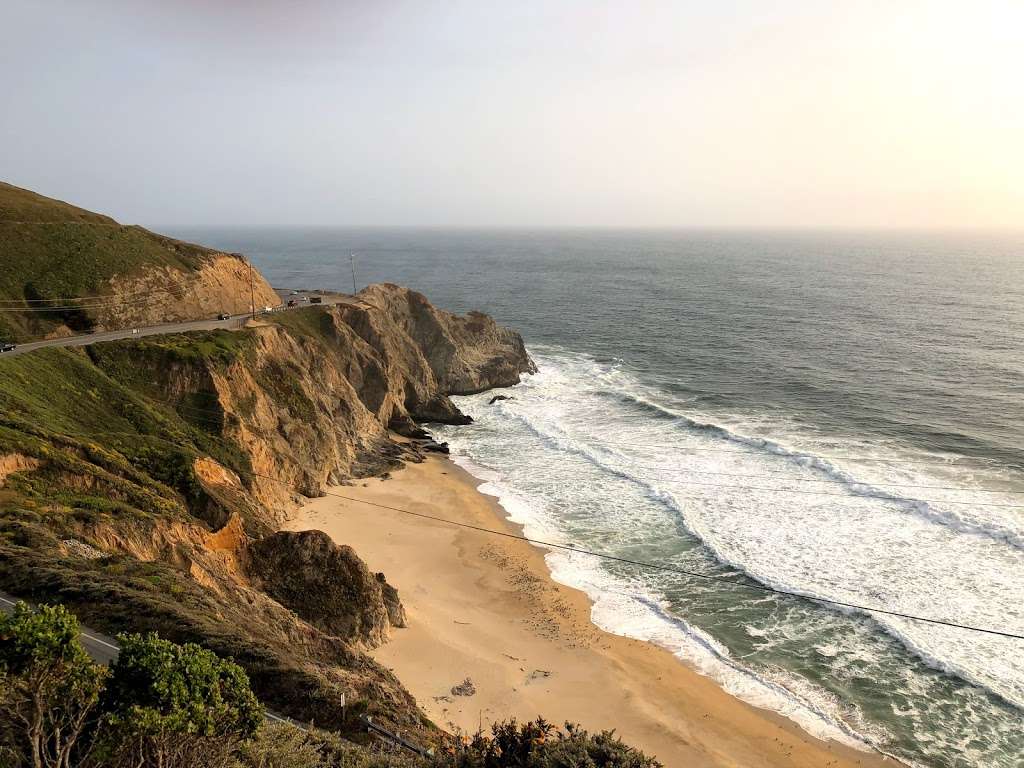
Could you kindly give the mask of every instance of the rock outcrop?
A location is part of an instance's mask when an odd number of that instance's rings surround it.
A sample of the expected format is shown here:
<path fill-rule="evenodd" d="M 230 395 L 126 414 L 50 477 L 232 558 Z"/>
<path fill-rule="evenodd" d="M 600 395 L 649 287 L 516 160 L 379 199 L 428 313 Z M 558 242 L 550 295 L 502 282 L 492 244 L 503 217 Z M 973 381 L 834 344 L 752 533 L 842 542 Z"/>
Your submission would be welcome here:
<path fill-rule="evenodd" d="M 389 430 L 408 436 L 423 436 L 417 422 L 468 423 L 472 419 L 459 411 L 448 396 L 488 386 L 512 386 L 535 367 L 518 335 L 478 312 L 462 317 L 434 308 L 420 293 L 393 285 L 373 285 L 349 303 L 277 314 L 257 327 L 211 335 L 221 354 L 196 355 L 182 349 L 181 337 L 160 337 L 94 345 L 89 351 L 95 364 L 110 375 L 123 377 L 126 371 L 150 388 L 155 381 L 160 399 L 182 406 L 182 416 L 208 430 L 212 428 L 246 454 L 252 473 L 240 480 L 253 497 L 250 504 L 237 497 L 237 484 L 198 472 L 210 502 L 203 507 L 203 518 L 218 528 L 232 511 L 242 515 L 250 532 L 259 535 L 274 531 L 295 506 L 296 495 L 318 497 L 327 485 L 392 470 L 404 460 L 418 460 L 419 449 L 392 441 Z M 196 413 L 197 401 L 210 413 Z"/>
<path fill-rule="evenodd" d="M 111 278 L 103 292 L 112 295 L 139 298 L 84 310 L 98 329 L 117 329 L 199 319 L 211 319 L 222 313 L 233 315 L 248 313 L 254 305 L 257 310 L 266 306 L 275 307 L 281 304 L 281 299 L 258 271 L 252 269 L 243 256 L 203 249 L 193 268 L 162 265 L 150 265 L 132 274 Z M 148 233 L 167 249 L 185 248 L 196 249 L 200 247 Z"/>
<path fill-rule="evenodd" d="M 396 590 L 386 582 L 382 574 L 373 574 L 350 546 L 338 546 L 324 532 L 311 530 L 300 532 L 281 531 L 253 543 L 248 550 L 249 572 L 258 587 L 311 624 L 332 635 L 372 648 L 380 645 L 388 639 L 392 626 L 405 626 L 405 615 Z"/>

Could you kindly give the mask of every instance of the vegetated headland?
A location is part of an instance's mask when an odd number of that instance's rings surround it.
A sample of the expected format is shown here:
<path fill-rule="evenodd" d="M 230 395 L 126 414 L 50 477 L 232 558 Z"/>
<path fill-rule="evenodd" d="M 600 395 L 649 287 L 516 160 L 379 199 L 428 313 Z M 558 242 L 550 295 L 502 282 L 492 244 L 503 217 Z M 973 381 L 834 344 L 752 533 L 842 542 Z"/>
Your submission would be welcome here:
<path fill-rule="evenodd" d="M 605 634 L 590 625 L 587 598 L 550 580 L 541 552 L 527 543 L 395 513 L 388 506 L 515 533 L 498 508 L 428 435 L 430 423 L 468 423 L 448 396 L 513 386 L 535 369 L 520 336 L 482 313 L 454 316 L 408 288 L 381 283 L 335 303 L 267 313 L 234 328 L 158 334 L 0 356 L 0 591 L 37 603 L 62 603 L 88 626 L 109 634 L 150 631 L 177 643 L 193 642 L 241 665 L 263 705 L 290 717 L 365 743 L 365 717 L 423 746 L 440 746 L 449 732 L 515 716 L 577 721 L 591 729 L 612 728 L 668 765 L 870 765 L 877 756 L 813 739 L 787 721 L 739 702 L 655 647 Z M 69 339 L 77 334 L 206 319 L 281 304 L 281 298 L 243 258 L 178 241 L 0 183 L 0 340 Z"/>

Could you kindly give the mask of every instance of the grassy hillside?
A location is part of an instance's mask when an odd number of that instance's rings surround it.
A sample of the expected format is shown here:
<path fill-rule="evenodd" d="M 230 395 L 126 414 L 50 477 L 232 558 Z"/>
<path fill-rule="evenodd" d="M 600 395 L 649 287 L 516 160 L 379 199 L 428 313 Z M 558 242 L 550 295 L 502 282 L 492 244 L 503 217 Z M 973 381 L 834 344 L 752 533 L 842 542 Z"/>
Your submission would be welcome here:
<path fill-rule="evenodd" d="M 135 275 L 146 268 L 167 266 L 189 271 L 196 269 L 213 251 L 156 234 L 136 226 L 123 226 L 108 217 L 4 183 L 0 184 L 0 306 L 25 308 L 64 304 L 67 298 L 110 294 L 109 280 L 114 277 Z M 0 311 L 0 336 L 21 339 L 42 335 L 62 324 L 77 330 L 86 322 L 74 311 L 58 310 L 51 312 L 14 313 Z"/>

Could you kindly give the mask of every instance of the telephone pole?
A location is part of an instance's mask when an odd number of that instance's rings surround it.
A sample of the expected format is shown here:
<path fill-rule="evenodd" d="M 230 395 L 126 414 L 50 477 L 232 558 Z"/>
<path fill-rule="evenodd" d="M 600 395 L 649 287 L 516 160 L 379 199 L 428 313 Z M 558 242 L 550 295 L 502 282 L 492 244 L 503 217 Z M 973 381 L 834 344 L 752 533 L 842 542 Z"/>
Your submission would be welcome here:
<path fill-rule="evenodd" d="M 251 304 L 251 316 L 254 321 L 256 317 L 254 291 L 254 287 L 252 266 L 251 262 L 247 262 L 249 271 L 250 292 Z"/>
<path fill-rule="evenodd" d="M 353 252 L 351 255 L 350 253 L 351 265 L 352 280 L 353 288 L 353 296 L 357 293 L 356 285 L 356 281 L 354 261 L 355 256 Z"/>

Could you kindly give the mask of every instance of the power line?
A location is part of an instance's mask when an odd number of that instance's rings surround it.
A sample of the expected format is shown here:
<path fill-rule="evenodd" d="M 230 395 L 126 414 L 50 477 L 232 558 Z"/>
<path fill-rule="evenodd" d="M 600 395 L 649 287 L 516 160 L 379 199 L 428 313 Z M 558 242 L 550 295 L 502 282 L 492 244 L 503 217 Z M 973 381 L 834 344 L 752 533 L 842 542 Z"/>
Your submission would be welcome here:
<path fill-rule="evenodd" d="M 0 299 L 0 312 L 54 312 L 64 310 L 99 308 L 140 302 L 142 297 L 154 295 L 169 294 L 174 296 L 195 287 L 194 281 L 182 281 L 157 288 L 90 296 L 47 299 Z M 301 289 L 287 288 L 272 288 L 275 292 Z M 42 305 L 40 306 L 22 306 L 24 305 Z"/>
<path fill-rule="evenodd" d="M 105 294 L 97 294 L 74 297 L 63 297 L 47 299 L 0 299 L 0 305 L 15 304 L 50 304 L 55 303 L 104 301 L 118 297 L 131 297 L 147 295 L 158 293 L 167 293 L 186 289 L 195 285 L 193 280 L 171 282 L 155 288 L 142 288 L 134 290 L 116 292 Z"/>
<path fill-rule="evenodd" d="M 683 568 L 633 559 L 534 538 L 383 504 L 329 491 L 322 491 L 325 495 L 496 536 L 522 541 L 536 545 L 575 553 L 658 571 L 674 573 L 704 580 L 718 582 L 746 589 L 808 600 L 833 606 L 886 615 L 898 618 L 1013 639 L 1024 640 L 1024 634 L 970 625 L 877 607 L 805 594 L 773 587 L 757 582 L 739 582 L 725 576 L 704 573 Z M 290 487 L 288 481 L 251 471 L 231 469 L 237 475 L 261 478 Z M 193 447 L 155 436 L 132 433 L 120 433 L 157 440 L 195 451 Z"/>
<path fill-rule="evenodd" d="M 843 460 L 852 461 L 897 463 L 908 466 L 938 464 L 952 467 L 958 462 L 985 462 L 994 463 L 999 460 L 983 457 L 976 457 L 949 455 L 945 457 L 936 456 L 926 459 L 891 459 L 886 457 L 836 454 L 829 456 L 816 456 L 806 452 L 775 445 L 766 440 L 763 446 L 752 446 L 748 449 L 739 449 L 704 447 L 689 447 L 665 443 L 653 443 L 617 441 L 611 445 L 599 445 L 604 450 L 621 446 L 656 448 L 675 448 L 687 453 L 713 453 L 751 455 L 758 455 L 754 452 L 760 449 L 768 452 L 766 457 L 785 459 L 809 459 L 823 461 Z M 553 440 L 598 439 L 594 436 L 587 435 L 581 436 L 554 436 L 544 435 L 544 439 Z"/>
<path fill-rule="evenodd" d="M 933 504 L 947 504 L 961 506 L 989 507 L 1015 509 L 1024 509 L 1024 504 L 966 500 L 923 498 L 890 498 L 881 494 L 845 493 L 834 493 L 827 491 L 752 486 L 730 483 L 721 483 L 684 479 L 677 475 L 672 475 L 669 480 L 678 484 L 725 489 L 820 496 L 828 496 L 856 500 L 878 500 L 905 503 L 919 502 Z M 995 489 L 974 489 L 955 486 L 926 485 L 922 484 L 872 482 L 855 480 L 847 481 L 809 478 L 788 478 L 792 481 L 841 485 L 857 485 L 939 490 L 964 493 L 993 493 L 1011 495 L 1023 495 L 1024 491 L 1003 491 Z M 236 415 L 229 412 L 201 408 L 184 404 L 175 404 L 169 401 L 160 401 L 174 410 L 184 410 L 189 414 L 207 414 L 218 418 L 204 419 L 194 415 L 187 417 L 212 424 L 221 424 L 224 420 Z M 679 469 L 687 475 L 708 475 L 754 479 L 785 474 L 780 472 L 767 472 L 763 474 L 746 474 L 730 473 L 708 470 L 691 470 Z M 646 464 L 638 467 L 658 471 L 676 471 L 671 468 L 652 467 Z M 607 467 L 609 471 L 624 475 L 623 470 Z"/>
<path fill-rule="evenodd" d="M 413 516 L 494 535 L 522 541 L 537 545 L 586 555 L 635 566 L 709 580 L 758 591 L 804 599 L 836 606 L 954 628 L 1016 639 L 1024 640 L 1024 635 L 1006 631 L 980 627 L 842 601 L 780 589 L 756 582 L 748 583 L 733 581 L 726 577 L 698 572 L 672 566 L 631 559 L 568 545 L 564 545 L 422 513 L 335 493 L 323 491 L 327 495 Z M 276 480 L 267 476 L 256 475 L 267 479 Z"/>
<path fill-rule="evenodd" d="M 57 305 L 41 307 L 0 307 L 0 312 L 21 314 L 26 313 L 55 313 L 65 311 L 100 309 L 141 303 L 137 300 L 129 299 L 123 300 L 113 300 L 106 302 L 98 302 L 86 304 L 77 304 Z"/>

